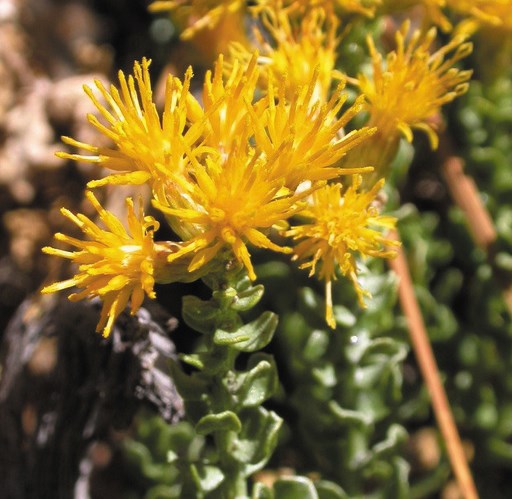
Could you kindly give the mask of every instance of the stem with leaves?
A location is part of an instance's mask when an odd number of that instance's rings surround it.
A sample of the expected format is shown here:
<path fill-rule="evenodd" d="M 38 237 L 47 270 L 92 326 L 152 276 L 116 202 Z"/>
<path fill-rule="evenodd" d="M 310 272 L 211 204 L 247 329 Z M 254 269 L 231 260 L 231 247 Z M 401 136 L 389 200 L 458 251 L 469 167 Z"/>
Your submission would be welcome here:
<path fill-rule="evenodd" d="M 248 497 L 247 478 L 265 465 L 274 450 L 282 420 L 278 415 L 263 408 L 262 403 L 275 393 L 278 386 L 277 371 L 272 357 L 259 351 L 271 341 L 277 325 L 277 315 L 267 311 L 251 322 L 244 324 L 239 314 L 253 308 L 263 295 L 263 285 L 253 286 L 245 272 L 237 269 L 210 276 L 204 281 L 212 290 L 211 300 L 204 301 L 194 296 L 185 296 L 183 303 L 183 318 L 189 326 L 203 335 L 203 344 L 197 353 L 181 356 L 181 360 L 193 368 L 193 373 L 187 374 L 176 362 L 172 369 L 175 382 L 185 402 L 186 412 L 198 434 L 211 437 L 215 448 L 209 456 L 205 454 L 200 462 L 181 463 L 183 474 L 183 493 L 196 497 L 240 498 Z M 245 370 L 237 370 L 237 360 L 245 360 Z M 249 354 L 246 359 L 238 358 L 243 353 Z"/>

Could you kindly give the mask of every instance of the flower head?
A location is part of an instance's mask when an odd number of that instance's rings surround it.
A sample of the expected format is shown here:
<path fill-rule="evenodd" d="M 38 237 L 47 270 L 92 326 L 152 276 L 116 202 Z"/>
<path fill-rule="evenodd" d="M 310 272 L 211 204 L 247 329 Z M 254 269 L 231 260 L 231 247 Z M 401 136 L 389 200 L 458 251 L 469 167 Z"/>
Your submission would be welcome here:
<path fill-rule="evenodd" d="M 395 252 L 387 247 L 397 246 L 397 242 L 386 238 L 378 229 L 390 229 L 395 226 L 396 218 L 379 215 L 377 208 L 372 204 L 383 185 L 382 179 L 368 192 L 357 192 L 361 182 L 361 175 L 355 175 L 351 186 L 343 193 L 341 184 L 331 184 L 319 189 L 312 194 L 310 205 L 299 214 L 309 219 L 305 224 L 292 226 L 285 234 L 298 241 L 294 249 L 294 259 L 305 262 L 299 268 L 310 268 L 310 276 L 317 274 L 320 279 L 324 280 L 326 287 L 326 321 L 334 329 L 335 323 L 332 305 L 331 283 L 336 277 L 336 268 L 352 281 L 358 297 L 360 305 L 364 307 L 364 297 L 370 294 L 363 290 L 358 282 L 356 255 L 387 258 L 395 256 Z"/>
<path fill-rule="evenodd" d="M 100 297 L 104 303 L 97 331 L 103 330 L 103 335 L 108 338 L 115 320 L 130 301 L 132 315 L 140 308 L 145 294 L 155 299 L 154 287 L 155 275 L 159 273 L 162 265 L 166 265 L 165 257 L 159 256 L 158 248 L 153 241 L 154 231 L 158 229 L 158 222 L 152 217 L 143 215 L 141 204 L 137 215 L 132 199 L 128 198 L 126 202 L 128 213 L 128 231 L 114 215 L 103 208 L 92 193 L 88 192 L 87 197 L 96 210 L 106 229 L 102 229 L 83 214 L 75 215 L 65 209 L 61 210 L 64 215 L 77 225 L 90 240 L 84 241 L 59 233 L 55 235 L 56 239 L 76 247 L 77 251 L 67 251 L 50 247 L 42 248 L 45 253 L 66 258 L 79 265 L 78 273 L 70 279 L 52 284 L 43 289 L 42 293 L 50 293 L 73 287 L 83 290 L 72 294 L 68 298 L 74 302 L 85 298 Z"/>
<path fill-rule="evenodd" d="M 254 36 L 260 55 L 257 60 L 261 67 L 262 88 L 267 87 L 270 81 L 278 81 L 284 78 L 287 85 L 286 97 L 290 98 L 299 88 L 309 83 L 314 73 L 318 72 L 317 85 L 313 97 L 317 100 L 325 101 L 331 88 L 333 79 L 342 79 L 342 74 L 335 69 L 337 40 L 336 36 L 337 20 L 333 13 L 328 13 L 322 8 L 308 10 L 297 22 L 291 18 L 285 9 L 267 9 L 261 13 L 261 19 L 263 28 L 255 27 Z M 236 60 L 249 60 L 252 54 L 246 46 L 236 42 L 230 46 L 231 57 Z"/>
<path fill-rule="evenodd" d="M 355 14 L 360 14 L 369 17 L 373 17 L 377 8 L 381 3 L 382 0 L 257 0 L 254 10 L 258 12 L 265 9 L 284 10 L 288 11 L 290 14 L 301 15 L 310 10 L 320 7 L 332 12 L 336 9 L 340 10 L 344 13 Z"/>
<path fill-rule="evenodd" d="M 352 118 L 363 108 L 365 98 L 359 97 L 354 104 L 343 113 L 339 115 L 348 95 L 343 91 L 344 83 L 340 83 L 328 102 L 324 103 L 311 99 L 317 87 L 318 72 L 314 72 L 308 83 L 302 87 L 288 100 L 286 96 L 286 82 L 282 79 L 274 92 L 274 84 L 270 83 L 266 95 L 251 112 L 251 117 L 257 146 L 268 159 L 276 157 L 270 175 L 285 179 L 285 186 L 294 191 L 303 181 L 315 182 L 332 179 L 342 175 L 365 172 L 365 167 L 356 170 L 340 168 L 338 162 L 348 152 L 366 140 L 376 130 L 365 127 L 343 135 L 343 129 Z"/>
<path fill-rule="evenodd" d="M 256 63 L 258 53 L 254 53 L 250 59 L 242 62 L 236 61 L 229 67 L 229 71 L 224 71 L 224 58 L 221 54 L 215 63 L 214 70 L 206 72 L 202 96 L 202 105 L 196 100 L 189 102 L 189 120 L 193 123 L 200 122 L 204 119 L 206 123 L 205 128 L 205 144 L 215 151 L 224 156 L 230 152 L 233 146 L 238 140 L 239 136 L 244 134 L 247 126 L 248 114 L 248 106 L 254 101 L 259 73 L 259 69 Z"/>
<path fill-rule="evenodd" d="M 381 4 L 382 0 L 334 0 L 334 4 L 346 12 L 358 14 L 361 14 L 368 17 L 373 17 L 379 5 Z"/>
<path fill-rule="evenodd" d="M 464 42 L 464 37 L 456 37 L 435 52 L 429 53 L 436 36 L 436 31 L 434 27 L 424 36 L 418 31 L 414 32 L 407 42 L 406 38 L 410 27 L 407 21 L 396 34 L 397 49 L 387 55 L 385 68 L 381 56 L 377 51 L 371 38 L 367 38 L 373 65 L 373 76 L 359 75 L 359 86 L 362 93 L 366 95 L 370 114 L 370 124 L 377 127 L 382 133 L 392 135 L 400 132 L 409 142 L 413 138 L 412 129 L 417 128 L 426 132 L 433 148 L 437 148 L 438 138 L 433 125 L 427 121 L 439 111 L 441 106 L 453 100 L 467 90 L 471 71 L 459 70 L 452 67 L 454 63 L 467 56 L 472 51 L 472 45 Z"/>
<path fill-rule="evenodd" d="M 447 17 L 444 15 L 443 10 L 446 4 L 446 0 L 383 0 L 380 11 L 384 13 L 391 13 L 411 8 L 417 6 L 422 8 L 424 13 L 423 26 L 429 26 L 433 23 L 438 26 L 444 31 L 449 31 L 452 27 Z"/>
<path fill-rule="evenodd" d="M 94 187 L 109 183 L 114 184 L 142 184 L 146 182 L 152 183 L 165 177 L 169 170 L 185 170 L 187 161 L 184 153 L 185 149 L 196 148 L 200 151 L 199 139 L 202 135 L 203 122 L 199 121 L 193 126 L 187 127 L 187 104 L 192 98 L 189 92 L 192 69 L 187 70 L 183 84 L 179 79 L 169 75 L 166 83 L 164 113 L 161 119 L 153 100 L 149 69 L 150 61 L 143 59 L 142 63 L 134 62 L 134 76 L 126 77 L 123 72 L 119 72 L 120 90 L 113 85 L 108 90 L 97 80 L 95 85 L 107 104 L 103 105 L 89 87 L 83 87 L 107 124 L 101 123 L 96 116 L 89 115 L 88 119 L 97 130 L 112 141 L 115 147 L 98 147 L 80 142 L 68 137 L 63 137 L 64 142 L 91 153 L 90 155 L 58 153 L 59 157 L 95 163 L 116 172 L 100 180 L 90 182 L 88 187 Z"/>
<path fill-rule="evenodd" d="M 512 0 L 447 0 L 448 5 L 455 11 L 465 15 L 470 16 L 470 20 L 474 26 L 475 29 L 479 27 L 495 28 L 501 28 L 509 32 L 512 31 Z"/>
<path fill-rule="evenodd" d="M 227 17 L 242 10 L 245 4 L 244 0 L 231 0 L 220 2 L 213 0 L 181 0 L 167 1 L 154 1 L 149 7 L 151 12 L 171 11 L 175 12 L 186 28 L 180 36 L 184 39 L 188 39 L 193 37 L 198 32 L 206 28 L 212 29 L 219 25 Z"/>
<path fill-rule="evenodd" d="M 248 143 L 247 136 L 242 136 L 226 157 L 214 156 L 206 158 L 205 164 L 196 163 L 193 171 L 189 177 L 176 178 L 177 188 L 164 199 L 155 201 L 155 205 L 178 224 L 185 224 L 194 229 L 196 234 L 184 242 L 182 249 L 170 256 L 168 261 L 177 261 L 185 255 L 194 254 L 189 266 L 190 271 L 198 270 L 227 249 L 246 268 L 251 279 L 256 278 L 247 246 L 249 243 L 255 246 L 281 252 L 290 252 L 289 248 L 280 247 L 269 239 L 268 234 L 273 226 L 283 226 L 286 222 L 299 208 L 298 202 L 305 194 L 298 195 L 283 187 L 283 180 L 272 178 L 269 174 L 270 162 L 262 159 Z"/>

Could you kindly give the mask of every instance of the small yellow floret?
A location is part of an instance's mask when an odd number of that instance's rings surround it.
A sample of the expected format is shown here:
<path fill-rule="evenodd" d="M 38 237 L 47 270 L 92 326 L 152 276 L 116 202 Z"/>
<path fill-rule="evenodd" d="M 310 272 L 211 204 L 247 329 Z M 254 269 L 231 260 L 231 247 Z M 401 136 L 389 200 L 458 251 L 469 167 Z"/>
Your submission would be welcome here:
<path fill-rule="evenodd" d="M 42 293 L 50 293 L 73 287 L 83 290 L 69 295 L 71 302 L 88 298 L 99 297 L 104 302 L 97 331 L 103 331 L 103 336 L 108 337 L 112 329 L 114 322 L 130 301 L 132 315 L 140 308 L 145 294 L 155 299 L 154 285 L 155 279 L 155 263 L 157 259 L 157 251 L 153 242 L 153 234 L 158 228 L 158 222 L 153 218 L 142 214 L 142 200 L 136 215 L 132 199 L 128 198 L 126 202 L 128 213 L 128 231 L 114 215 L 103 208 L 92 193 L 88 192 L 87 197 L 97 211 L 106 229 L 102 229 L 83 214 L 75 215 L 65 209 L 61 210 L 64 215 L 77 225 L 90 240 L 84 241 L 59 233 L 55 235 L 56 239 L 76 247 L 77 251 L 67 251 L 50 247 L 42 248 L 45 253 L 66 258 L 79 265 L 78 273 L 70 279 L 52 284 L 43 289 Z"/>
<path fill-rule="evenodd" d="M 190 39 L 199 31 L 206 28 L 211 29 L 222 23 L 223 19 L 228 16 L 243 9 L 245 5 L 245 0 L 230 0 L 221 2 L 214 0 L 176 0 L 174 1 L 155 1 L 149 6 L 149 10 L 153 12 L 170 11 L 175 11 L 180 19 L 184 20 L 187 26 L 180 36 L 184 39 Z"/>
<path fill-rule="evenodd" d="M 448 5 L 454 10 L 464 15 L 470 16 L 469 20 L 475 24 L 475 28 L 481 27 L 494 28 L 501 28 L 507 31 L 512 31 L 512 0 L 447 0 Z"/>
<path fill-rule="evenodd" d="M 400 132 L 409 142 L 413 137 L 412 129 L 419 129 L 427 133 L 432 147 L 437 148 L 438 140 L 434 124 L 428 121 L 440 110 L 441 106 L 453 100 L 467 90 L 471 71 L 459 70 L 453 67 L 454 63 L 467 56 L 472 50 L 472 43 L 464 43 L 464 37 L 456 37 L 446 45 L 431 54 L 430 50 L 436 37 L 436 31 L 434 27 L 423 37 L 419 31 L 413 32 L 410 39 L 406 41 L 410 22 L 406 22 L 396 34 L 397 49 L 387 54 L 385 68 L 381 56 L 377 51 L 371 38 L 367 39 L 373 63 L 373 76 L 359 75 L 359 87 L 369 101 L 370 124 L 377 127 L 380 133 L 392 135 Z"/>
<path fill-rule="evenodd" d="M 219 56 L 212 71 L 207 71 L 204 82 L 202 96 L 202 105 L 197 101 L 189 101 L 189 119 L 193 124 L 205 120 L 204 143 L 213 150 L 224 156 L 228 154 L 241 135 L 245 133 L 248 117 L 247 107 L 253 103 L 259 76 L 259 69 L 257 65 L 257 52 L 249 60 L 241 62 L 236 61 L 230 66 L 229 71 L 224 71 L 224 55 Z"/>
<path fill-rule="evenodd" d="M 190 176 L 175 179 L 178 186 L 165 200 L 155 201 L 155 206 L 179 223 L 193 226 L 197 234 L 183 243 L 183 248 L 169 257 L 169 261 L 175 261 L 190 253 L 194 254 L 189 266 L 190 271 L 198 270 L 220 254 L 223 249 L 229 249 L 238 261 L 246 268 L 251 279 L 256 279 L 247 244 L 280 252 L 290 252 L 289 248 L 284 248 L 272 242 L 267 236 L 273 225 L 283 225 L 299 208 L 298 202 L 305 194 L 297 195 L 284 188 L 282 181 L 271 178 L 268 172 L 269 162 L 260 158 L 248 144 L 247 136 L 242 136 L 239 143 L 234 145 L 227 157 L 215 156 L 207 158 L 204 165 L 197 163 Z"/>
<path fill-rule="evenodd" d="M 283 9 L 277 10 L 267 9 L 261 15 L 261 21 L 265 30 L 257 26 L 254 30 L 254 38 L 260 54 L 258 61 L 262 69 L 261 73 L 263 89 L 267 87 L 270 81 L 276 81 L 285 78 L 287 89 L 286 95 L 289 99 L 300 87 L 309 83 L 314 73 L 318 72 L 317 87 L 312 98 L 316 100 L 325 101 L 331 88 L 333 79 L 342 79 L 342 74 L 335 69 L 337 40 L 336 36 L 337 18 L 331 13 L 326 13 L 324 9 L 319 8 L 310 10 L 296 22 L 289 16 L 287 11 Z M 252 55 L 249 49 L 243 44 L 235 43 L 230 46 L 231 59 L 248 61 Z"/>
<path fill-rule="evenodd" d="M 382 0 L 257 0 L 254 9 L 257 13 L 263 10 L 283 10 L 291 14 L 298 15 L 302 15 L 306 12 L 319 7 L 323 8 L 333 13 L 336 10 L 340 10 L 344 13 L 363 15 L 369 17 L 373 17 L 377 7 L 381 4 Z"/>
<path fill-rule="evenodd" d="M 423 26 L 429 27 L 432 23 L 440 27 L 444 32 L 449 31 L 452 27 L 448 19 L 443 12 L 443 9 L 446 5 L 446 0 L 383 0 L 381 11 L 383 13 L 392 13 L 418 6 L 423 8 L 424 13 L 423 20 Z"/>
<path fill-rule="evenodd" d="M 185 170 L 187 161 L 184 153 L 185 149 L 198 147 L 198 139 L 202 135 L 201 122 L 197 122 L 194 126 L 187 128 L 187 103 L 192 99 L 189 90 L 192 73 L 191 67 L 187 70 L 183 84 L 179 79 L 169 75 L 166 83 L 164 113 L 161 119 L 154 103 L 149 72 L 150 61 L 143 59 L 141 63 L 135 62 L 133 76 L 126 77 L 123 72 L 119 72 L 120 90 L 113 85 L 107 90 L 100 81 L 96 81 L 96 86 L 107 105 L 102 104 L 89 87 L 84 87 L 86 92 L 99 111 L 106 124 L 101 123 L 96 116 L 89 115 L 88 119 L 102 134 L 112 140 L 116 148 L 94 146 L 82 143 L 68 137 L 63 137 L 63 142 L 86 151 L 91 155 L 58 153 L 59 157 L 94 163 L 116 172 L 100 180 L 90 182 L 88 187 L 95 187 L 109 183 L 114 184 L 142 184 L 147 182 L 152 184 L 166 175 L 168 171 Z"/>
<path fill-rule="evenodd" d="M 331 284 L 336 278 L 336 268 L 353 282 L 360 305 L 365 307 L 364 297 L 370 294 L 363 290 L 358 282 L 356 255 L 389 258 L 395 256 L 395 251 L 389 248 L 400 244 L 387 238 L 378 229 L 393 229 L 397 220 L 393 217 L 379 215 L 378 210 L 373 204 L 378 193 L 383 186 L 384 180 L 379 181 L 369 192 L 358 192 L 361 181 L 361 175 L 355 175 L 351 186 L 343 192 L 341 184 L 328 185 L 314 192 L 311 197 L 311 203 L 299 214 L 309 219 L 307 223 L 294 226 L 284 233 L 298 242 L 294 249 L 294 260 L 304 261 L 299 268 L 310 268 L 310 276 L 317 274 L 320 279 L 324 280 L 326 288 L 326 320 L 330 327 L 335 328 L 335 322 L 332 305 Z"/>
<path fill-rule="evenodd" d="M 279 85 L 269 84 L 266 96 L 259 104 L 261 108 L 252 111 L 251 116 L 257 147 L 262 150 L 267 158 L 277 157 L 270 174 L 274 177 L 284 178 L 286 187 L 295 190 L 302 181 L 313 182 L 332 179 L 342 175 L 365 172 L 365 168 L 351 169 L 341 169 L 338 163 L 345 154 L 366 140 L 376 130 L 365 127 L 344 135 L 343 129 L 352 118 L 364 107 L 364 97 L 358 98 L 354 104 L 340 115 L 340 111 L 348 98 L 344 91 L 344 82 L 340 83 L 328 102 L 311 101 L 317 85 L 319 72 L 315 72 L 308 83 L 299 89 L 290 99 L 286 99 L 286 82 L 282 80 Z M 277 95 L 273 92 L 277 85 Z"/>

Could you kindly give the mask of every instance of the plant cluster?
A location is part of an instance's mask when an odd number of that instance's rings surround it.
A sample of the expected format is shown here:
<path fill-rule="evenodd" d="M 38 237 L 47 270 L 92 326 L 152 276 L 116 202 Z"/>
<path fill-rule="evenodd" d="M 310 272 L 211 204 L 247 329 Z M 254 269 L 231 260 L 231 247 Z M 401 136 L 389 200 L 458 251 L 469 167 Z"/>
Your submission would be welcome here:
<path fill-rule="evenodd" d="M 381 261 L 395 256 L 400 243 L 392 234 L 398 224 L 431 338 L 458 352 L 464 364 L 472 336 L 466 334 L 460 344 L 453 341 L 470 317 L 455 317 L 452 305 L 466 293 L 475 304 L 482 293 L 465 289 L 456 247 L 469 243 L 458 210 L 450 208 L 447 220 L 400 205 L 398 192 L 415 148 L 427 155 L 425 144 L 412 144 L 416 132 L 424 132 L 431 150 L 437 150 L 444 127 L 440 109 L 466 93 L 451 119 L 459 130 L 475 175 L 484 177 L 498 197 L 511 189 L 506 160 L 509 149 L 510 81 L 505 71 L 512 30 L 511 1 L 470 2 L 455 0 L 271 0 L 218 2 L 177 0 L 153 2 L 151 10 L 168 12 L 185 39 L 202 45 L 213 66 L 198 84 L 190 66 L 181 78 L 168 74 L 161 106 L 155 102 L 148 58 L 134 64 L 133 74 L 119 73 L 118 84 L 84 89 L 99 112 L 87 119 L 111 145 L 83 143 L 66 136 L 62 141 L 73 149 L 59 153 L 60 158 L 97 164 L 109 174 L 88 184 L 87 198 L 98 213 L 99 224 L 84 215 L 61 210 L 87 237 L 86 241 L 59 233 L 55 238 L 77 249 L 43 248 L 46 253 L 69 259 L 78 265 L 75 277 L 44 287 L 44 294 L 74 287 L 70 300 L 99 297 L 104 305 L 97 330 L 108 338 L 126 305 L 135 314 L 146 296 L 155 299 L 155 284 L 179 285 L 201 279 L 212 292 L 209 300 L 183 296 L 182 321 L 202 335 L 197 347 L 170 368 L 185 405 L 188 422 L 171 429 L 154 422 L 141 423 L 140 440 L 126 446 L 133 464 L 148 477 L 147 497 L 269 498 L 420 497 L 440 487 L 449 472 L 446 463 L 410 484 L 409 465 L 404 457 L 405 423 L 429 410 L 425 391 L 404 386 L 404 364 L 409 363 L 404 321 L 396 308 L 396 278 Z M 127 226 L 101 205 L 93 191 L 122 185 L 147 186 L 154 215 L 148 215 L 143 199 L 126 199 Z M 502 51 L 495 51 L 493 70 L 468 92 L 472 71 L 459 66 L 479 59 L 480 49 L 473 54 L 469 36 L 484 37 L 488 31 L 503 37 Z M 261 471 L 271 459 L 293 449 L 292 465 L 302 474 L 284 477 Z M 510 270 L 510 233 L 505 230 L 498 265 Z M 486 260 L 476 249 L 467 266 L 478 265 L 475 278 L 481 284 Z M 454 381 L 470 393 L 474 385 L 467 370 L 458 371 Z M 175 236 L 174 241 L 158 241 L 159 218 Z M 506 227 L 511 210 L 496 204 L 498 226 Z M 454 399 L 456 415 L 465 422 L 464 402 Z M 506 454 L 507 428 L 497 446 Z M 495 167 L 490 174 L 479 167 L 490 159 Z M 500 301 L 499 326 L 506 321 Z M 487 390 L 484 403 L 496 398 Z M 292 414 L 284 423 L 279 414 Z M 294 448 L 291 435 L 300 439 Z"/>

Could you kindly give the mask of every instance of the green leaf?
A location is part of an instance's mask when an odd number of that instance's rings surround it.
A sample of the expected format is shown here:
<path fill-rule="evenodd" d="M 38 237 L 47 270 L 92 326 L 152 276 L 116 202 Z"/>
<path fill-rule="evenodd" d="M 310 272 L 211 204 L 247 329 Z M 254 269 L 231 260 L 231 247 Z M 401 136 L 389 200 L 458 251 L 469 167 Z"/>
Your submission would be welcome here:
<path fill-rule="evenodd" d="M 264 348 L 271 340 L 277 326 L 278 320 L 277 315 L 271 312 L 264 312 L 255 320 L 241 327 L 236 332 L 230 332 L 219 329 L 214 333 L 214 343 L 221 345 L 229 345 L 237 350 L 247 352 L 253 352 Z"/>
<path fill-rule="evenodd" d="M 237 374 L 235 383 L 227 389 L 238 398 L 238 404 L 243 407 L 252 407 L 260 405 L 277 391 L 278 385 L 278 381 L 277 370 L 272 357 L 265 354 L 255 354 L 251 360 L 261 359 L 249 372 Z"/>
<path fill-rule="evenodd" d="M 169 465 L 165 463 L 153 462 L 154 457 L 149 448 L 139 442 L 131 441 L 127 441 L 123 446 L 125 452 L 129 463 L 136 466 L 139 469 L 143 476 L 150 480 L 163 484 L 168 484 L 172 477 L 172 476 L 169 472 Z"/>
<path fill-rule="evenodd" d="M 241 422 L 237 415 L 231 411 L 225 411 L 220 413 L 207 415 L 200 419 L 196 426 L 197 433 L 204 435 L 219 431 L 233 431 L 237 433 L 241 431 Z"/>
<path fill-rule="evenodd" d="M 218 290 L 213 291 L 212 296 L 212 300 L 216 305 L 217 309 L 224 311 L 229 310 L 232 306 L 236 298 L 237 294 L 237 290 L 231 286 L 226 288 L 222 288 Z"/>
<path fill-rule="evenodd" d="M 215 325 L 216 320 L 219 313 L 219 309 L 215 304 L 208 301 L 204 301 L 194 296 L 189 295 L 183 297 L 182 306 L 182 313 L 183 319 L 187 325 L 196 331 L 205 334 L 211 332 Z"/>
<path fill-rule="evenodd" d="M 250 337 L 245 331 L 239 330 L 235 332 L 225 331 L 221 329 L 216 329 L 214 336 L 214 341 L 217 345 L 230 346 L 236 345 L 238 343 L 249 341 Z"/>
<path fill-rule="evenodd" d="M 312 289 L 308 287 L 304 287 L 299 290 L 299 295 L 308 312 L 312 312 L 316 316 L 320 315 L 320 311 L 325 310 L 325 303 L 323 299 Z"/>
<path fill-rule="evenodd" d="M 334 365 L 330 363 L 324 362 L 321 365 L 312 369 L 312 375 L 313 379 L 323 386 L 328 387 L 334 387 L 338 382 Z"/>
<path fill-rule="evenodd" d="M 399 445 L 404 444 L 408 437 L 407 431 L 401 426 L 397 424 L 394 424 L 389 427 L 387 432 L 386 439 L 379 443 L 374 446 L 372 450 L 375 454 L 381 458 L 385 458 L 392 457 L 394 452 Z"/>
<path fill-rule="evenodd" d="M 245 311 L 249 310 L 255 306 L 260 300 L 264 293 L 264 285 L 258 285 L 256 286 L 252 286 L 243 291 L 239 292 L 238 293 L 233 302 L 231 307 L 237 311 Z"/>
<path fill-rule="evenodd" d="M 180 354 L 179 357 L 183 362 L 199 370 L 203 370 L 205 366 L 204 367 L 204 363 L 199 354 Z"/>
<path fill-rule="evenodd" d="M 306 343 L 303 348 L 302 352 L 303 354 L 303 358 L 308 361 L 313 361 L 318 360 L 325 354 L 328 349 L 329 345 L 329 333 L 323 330 L 314 330 L 309 334 L 307 336 Z"/>
<path fill-rule="evenodd" d="M 178 460 L 179 456 L 177 453 L 171 450 L 170 449 L 167 453 L 167 462 L 170 463 L 174 463 Z"/>
<path fill-rule="evenodd" d="M 278 432 L 282 424 L 282 419 L 275 413 L 268 411 L 261 407 L 244 409 L 240 413 L 240 419 L 242 423 L 242 428 L 232 452 L 232 456 L 240 462 L 248 464 L 248 473 L 251 474 L 261 469 L 271 456 L 277 443 Z"/>
<path fill-rule="evenodd" d="M 185 374 L 177 362 L 171 361 L 170 367 L 171 373 L 171 377 L 179 393 L 188 400 L 201 400 L 203 395 L 208 391 L 208 383 L 205 381 L 198 378 L 197 376 Z"/>
<path fill-rule="evenodd" d="M 210 492 L 216 489 L 221 484 L 224 479 L 224 473 L 218 468 L 214 466 L 202 464 L 192 464 L 190 467 L 190 473 L 195 484 L 198 490 L 202 492 Z"/>
<path fill-rule="evenodd" d="M 349 497 L 340 486 L 332 482 L 324 480 L 320 480 L 315 482 L 314 484 L 318 494 L 319 499 L 348 499 Z"/>
<path fill-rule="evenodd" d="M 319 496 L 311 480 L 305 477 L 296 476 L 298 477 L 289 477 L 280 479 L 274 483 L 274 493 L 276 498 L 283 499 L 319 499 Z"/>
<path fill-rule="evenodd" d="M 144 499 L 178 499 L 180 496 L 180 487 L 178 486 L 156 485 L 158 486 L 153 487 L 145 494 Z"/>
<path fill-rule="evenodd" d="M 349 426 L 351 426 L 354 424 L 359 424 L 365 427 L 372 425 L 373 421 L 370 416 L 361 412 L 343 408 L 335 401 L 333 400 L 329 402 L 328 406 L 332 414 L 336 417 L 338 421 L 344 423 Z"/>
<path fill-rule="evenodd" d="M 234 352 L 229 349 L 223 348 L 214 348 L 209 351 L 202 352 L 195 354 L 182 354 L 178 356 L 182 361 L 196 368 L 206 375 L 207 374 L 213 375 L 224 372 L 229 369 L 232 361 L 233 354 Z"/>
<path fill-rule="evenodd" d="M 274 499 L 274 495 L 272 490 L 267 487 L 267 486 L 260 482 L 256 482 L 253 487 L 251 497 L 251 499 Z"/>
<path fill-rule="evenodd" d="M 356 318 L 354 314 L 346 307 L 342 305 L 336 305 L 333 307 L 333 311 L 335 318 L 336 324 L 343 326 L 348 328 L 353 326 L 356 322 Z"/>

